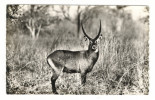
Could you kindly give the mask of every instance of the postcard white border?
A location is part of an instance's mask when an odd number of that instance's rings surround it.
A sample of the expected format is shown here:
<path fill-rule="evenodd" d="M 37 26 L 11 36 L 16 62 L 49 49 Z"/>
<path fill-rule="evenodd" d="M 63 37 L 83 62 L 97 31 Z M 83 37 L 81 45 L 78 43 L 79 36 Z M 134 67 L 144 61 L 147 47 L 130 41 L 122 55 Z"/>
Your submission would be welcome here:
<path fill-rule="evenodd" d="M 154 62 L 155 58 L 155 14 L 153 13 L 155 9 L 154 5 L 153 4 L 153 0 L 1 0 L 0 7 L 0 69 L 0 94 L 1 100 L 5 99 L 10 100 L 10 99 L 17 100 L 35 100 L 33 99 L 42 100 L 50 99 L 55 100 L 59 99 L 62 100 L 69 100 L 67 99 L 76 100 L 83 99 L 88 100 L 86 99 L 92 100 L 96 99 L 99 100 L 103 100 L 101 99 L 108 100 L 115 100 L 119 99 L 120 100 L 124 99 L 127 100 L 134 99 L 145 100 L 149 100 L 153 99 L 154 96 L 155 98 L 155 60 Z M 150 83 L 149 90 L 150 90 L 149 95 L 129 95 L 122 96 L 114 95 L 116 96 L 109 95 L 111 96 L 101 95 L 94 95 L 90 96 L 88 95 L 84 96 L 80 95 L 81 96 L 73 95 L 64 96 L 46 95 L 7 95 L 6 92 L 6 5 L 8 4 L 64 4 L 83 5 L 126 5 L 148 5 L 150 8 L 150 33 L 149 31 L 150 38 L 149 42 L 150 46 L 149 55 L 150 60 L 149 58 L 150 63 L 149 68 Z"/>

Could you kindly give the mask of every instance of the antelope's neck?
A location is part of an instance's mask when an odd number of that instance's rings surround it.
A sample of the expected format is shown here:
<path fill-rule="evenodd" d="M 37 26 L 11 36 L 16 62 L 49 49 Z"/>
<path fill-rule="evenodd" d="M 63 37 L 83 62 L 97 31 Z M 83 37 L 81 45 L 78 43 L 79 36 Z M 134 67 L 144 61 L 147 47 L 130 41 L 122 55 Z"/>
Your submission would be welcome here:
<path fill-rule="evenodd" d="M 98 58 L 99 53 L 99 49 L 96 49 L 95 51 L 88 49 L 86 53 L 87 55 L 87 57 L 93 57 Z"/>
<path fill-rule="evenodd" d="M 88 68 L 88 72 L 90 72 L 97 61 L 99 57 L 99 51 L 96 52 L 92 50 L 88 50 L 86 53 L 86 57 L 87 59 L 90 63 L 90 67 Z"/>

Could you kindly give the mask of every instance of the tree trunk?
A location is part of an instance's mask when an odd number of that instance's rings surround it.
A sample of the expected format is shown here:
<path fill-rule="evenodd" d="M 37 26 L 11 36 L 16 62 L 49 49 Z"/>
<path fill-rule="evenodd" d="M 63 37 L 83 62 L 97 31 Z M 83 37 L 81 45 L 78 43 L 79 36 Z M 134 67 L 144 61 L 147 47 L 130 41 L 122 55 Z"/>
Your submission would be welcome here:
<path fill-rule="evenodd" d="M 80 25 L 81 27 L 80 19 L 81 13 L 78 13 L 77 18 L 77 37 L 80 38 L 80 33 L 79 35 L 80 31 Z"/>
<path fill-rule="evenodd" d="M 35 28 L 32 32 L 31 30 L 32 39 L 35 39 Z"/>
<path fill-rule="evenodd" d="M 77 38 L 80 38 L 80 34 L 78 33 L 80 33 L 80 29 L 81 23 L 80 24 L 81 20 L 80 19 L 81 15 L 80 6 L 78 6 L 77 13 L 77 19 L 76 17 L 77 23 Z"/>
<path fill-rule="evenodd" d="M 38 28 L 38 30 L 36 36 L 38 38 L 40 33 L 41 25 L 41 23 Z"/>
<path fill-rule="evenodd" d="M 34 24 L 34 20 L 32 18 L 28 20 L 30 21 L 27 23 L 26 22 L 26 27 L 29 29 L 31 37 L 33 38 L 31 39 L 35 39 L 36 38 L 36 34 L 35 33 L 36 29 Z"/>

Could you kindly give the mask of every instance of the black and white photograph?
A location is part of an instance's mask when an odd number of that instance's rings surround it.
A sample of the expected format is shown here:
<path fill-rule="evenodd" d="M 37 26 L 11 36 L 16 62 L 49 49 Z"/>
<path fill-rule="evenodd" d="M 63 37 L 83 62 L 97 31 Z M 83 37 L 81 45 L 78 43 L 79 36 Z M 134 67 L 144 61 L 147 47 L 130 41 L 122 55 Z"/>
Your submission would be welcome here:
<path fill-rule="evenodd" d="M 7 4 L 6 7 L 6 94 L 40 94 L 63 95 L 149 95 L 149 20 L 149 6 L 145 5 L 87 5 L 43 4 Z"/>

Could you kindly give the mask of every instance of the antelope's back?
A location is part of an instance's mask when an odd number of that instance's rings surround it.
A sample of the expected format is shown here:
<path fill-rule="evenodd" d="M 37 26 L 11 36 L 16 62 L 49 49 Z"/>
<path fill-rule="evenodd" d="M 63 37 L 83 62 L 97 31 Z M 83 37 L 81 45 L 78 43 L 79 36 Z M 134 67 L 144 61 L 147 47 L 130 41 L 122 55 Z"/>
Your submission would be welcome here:
<path fill-rule="evenodd" d="M 85 58 L 84 53 L 86 52 L 84 51 L 74 51 L 62 50 L 58 50 L 56 51 L 55 51 L 48 56 L 47 59 L 50 59 L 55 63 L 68 68 L 77 69 L 78 71 L 79 68 L 78 67 L 80 63 L 81 62 L 85 62 L 83 61 Z"/>

